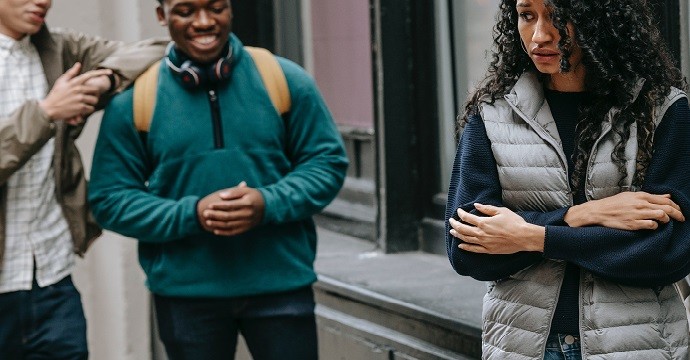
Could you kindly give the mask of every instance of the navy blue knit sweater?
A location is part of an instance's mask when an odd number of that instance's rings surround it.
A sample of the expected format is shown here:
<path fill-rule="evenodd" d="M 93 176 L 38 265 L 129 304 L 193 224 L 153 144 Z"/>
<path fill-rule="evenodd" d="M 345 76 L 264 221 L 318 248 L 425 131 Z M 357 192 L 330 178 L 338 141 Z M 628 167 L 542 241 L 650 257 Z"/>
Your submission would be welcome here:
<path fill-rule="evenodd" d="M 502 279 L 546 258 L 564 260 L 575 270 L 582 268 L 598 276 L 629 286 L 652 287 L 670 284 L 684 277 L 690 270 L 690 221 L 661 224 L 657 230 L 627 231 L 595 226 L 571 228 L 562 220 L 568 207 L 550 212 L 518 212 L 527 222 L 546 227 L 544 253 L 524 252 L 507 255 L 492 255 L 472 253 L 458 249 L 459 240 L 446 233 L 448 255 L 453 268 L 460 274 L 486 281 Z M 690 135 L 690 110 L 687 99 L 681 99 L 669 108 L 655 134 L 654 152 L 641 191 L 657 194 L 670 193 L 685 215 L 690 217 Z M 456 215 L 455 210 L 459 208 L 477 213 L 472 205 L 477 202 L 502 207 L 501 189 L 495 161 L 483 122 L 480 117 L 473 117 L 465 127 L 458 148 L 451 178 L 446 214 L 446 227 L 449 231 L 448 218 Z M 577 310 L 577 288 L 572 289 L 572 278 L 566 279 L 562 293 L 566 298 L 559 302 L 558 313 L 551 330 L 566 331 L 578 328 L 577 313 L 563 314 L 564 309 Z M 563 136 L 574 129 L 562 123 L 558 127 Z M 564 112 L 554 111 L 556 121 Z M 572 147 L 566 144 L 568 153 L 572 153 Z"/>

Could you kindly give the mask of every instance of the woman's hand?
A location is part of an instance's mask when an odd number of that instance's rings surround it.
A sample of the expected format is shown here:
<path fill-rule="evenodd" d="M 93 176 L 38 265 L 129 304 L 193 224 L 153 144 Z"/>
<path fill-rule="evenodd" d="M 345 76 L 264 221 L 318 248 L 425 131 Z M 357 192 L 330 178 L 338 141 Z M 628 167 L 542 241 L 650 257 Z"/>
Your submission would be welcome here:
<path fill-rule="evenodd" d="M 471 214 L 460 209 L 456 210 L 461 221 L 449 219 L 451 227 L 450 234 L 462 240 L 459 246 L 460 249 L 476 253 L 499 254 L 510 254 L 522 251 L 534 251 L 543 252 L 545 232 L 545 228 L 540 226 L 527 223 L 523 218 L 507 208 L 480 204 L 475 204 L 475 209 L 488 216 L 484 217 Z"/>
<path fill-rule="evenodd" d="M 613 196 L 598 200 L 589 201 L 585 203 L 571 207 L 565 215 L 564 220 L 570 227 L 578 227 L 596 225 L 623 230 L 652 230 L 658 228 L 659 223 L 667 223 L 672 219 L 678 221 L 686 221 L 678 205 L 672 201 L 670 194 L 657 195 L 644 192 L 623 192 Z"/>

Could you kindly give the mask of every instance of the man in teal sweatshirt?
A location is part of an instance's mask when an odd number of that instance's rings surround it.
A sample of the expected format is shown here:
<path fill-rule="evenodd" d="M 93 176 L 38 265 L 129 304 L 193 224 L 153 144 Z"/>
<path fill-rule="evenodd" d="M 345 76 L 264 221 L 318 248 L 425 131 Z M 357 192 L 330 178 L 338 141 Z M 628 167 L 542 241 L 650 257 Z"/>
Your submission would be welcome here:
<path fill-rule="evenodd" d="M 316 248 L 315 227 L 311 217 L 325 207 L 341 189 L 348 163 L 339 132 L 312 78 L 299 66 L 283 58 L 276 58 L 288 83 L 291 111 L 281 116 L 273 105 L 252 57 L 231 32 L 232 11 L 229 0 L 159 0 L 157 13 L 160 24 L 167 26 L 172 40 L 158 74 L 156 101 L 147 134 L 136 130 L 133 118 L 133 92 L 131 88 L 113 99 L 103 118 L 92 167 L 89 200 L 97 220 L 103 227 L 139 240 L 139 261 L 147 276 L 147 285 L 155 296 L 156 314 L 163 342 L 170 359 L 229 359 L 234 353 L 238 332 L 242 334 L 254 359 L 313 359 L 317 357 L 316 332 L 312 283 L 317 279 L 313 267 Z"/>

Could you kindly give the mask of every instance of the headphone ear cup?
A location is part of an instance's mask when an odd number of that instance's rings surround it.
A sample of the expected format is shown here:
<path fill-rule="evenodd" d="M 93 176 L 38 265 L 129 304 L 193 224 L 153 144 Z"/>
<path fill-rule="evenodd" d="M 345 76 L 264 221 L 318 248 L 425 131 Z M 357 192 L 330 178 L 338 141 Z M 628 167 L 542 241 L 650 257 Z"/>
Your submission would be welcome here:
<path fill-rule="evenodd" d="M 213 77 L 216 82 L 221 82 L 230 78 L 232 69 L 231 60 L 230 58 L 225 57 L 218 60 L 214 66 L 211 72 Z"/>
<path fill-rule="evenodd" d="M 198 87 L 203 84 L 204 77 L 200 69 L 193 65 L 192 65 L 190 61 L 185 61 L 187 62 L 183 63 L 178 74 L 182 84 L 188 88 L 194 88 Z"/>

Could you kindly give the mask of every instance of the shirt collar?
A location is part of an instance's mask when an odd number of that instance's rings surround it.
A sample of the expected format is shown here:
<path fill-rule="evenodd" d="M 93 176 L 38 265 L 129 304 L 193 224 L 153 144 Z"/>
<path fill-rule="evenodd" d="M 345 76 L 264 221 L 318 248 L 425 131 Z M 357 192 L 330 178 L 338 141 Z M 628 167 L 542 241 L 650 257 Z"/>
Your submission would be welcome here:
<path fill-rule="evenodd" d="M 30 40 L 30 36 L 25 36 L 20 40 L 16 40 L 4 34 L 0 33 L 0 52 L 7 54 L 11 54 L 17 51 L 25 51 L 29 49 L 31 45 Z"/>

